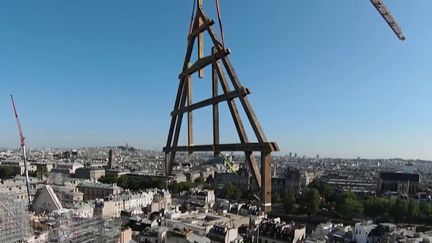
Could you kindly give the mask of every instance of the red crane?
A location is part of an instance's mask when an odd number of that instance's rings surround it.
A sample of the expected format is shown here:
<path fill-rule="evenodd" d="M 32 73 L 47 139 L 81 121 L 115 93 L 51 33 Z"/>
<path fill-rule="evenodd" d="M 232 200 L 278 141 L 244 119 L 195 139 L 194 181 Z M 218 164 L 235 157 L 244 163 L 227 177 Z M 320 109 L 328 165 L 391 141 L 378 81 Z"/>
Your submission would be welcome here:
<path fill-rule="evenodd" d="M 370 0 L 373 5 L 381 15 L 382 16 L 389 26 L 400 40 L 405 40 L 405 37 L 399 25 L 388 9 L 385 5 L 382 0 Z"/>
<path fill-rule="evenodd" d="M 29 205 L 30 207 L 31 202 L 30 189 L 28 171 L 27 159 L 26 155 L 25 138 L 26 137 L 24 137 L 21 125 L 16 108 L 16 106 L 12 95 L 10 95 L 14 113 L 16 120 L 17 125 L 19 132 L 21 146 L 22 150 L 22 154 L 23 158 L 25 171 L 26 183 L 28 197 Z"/>

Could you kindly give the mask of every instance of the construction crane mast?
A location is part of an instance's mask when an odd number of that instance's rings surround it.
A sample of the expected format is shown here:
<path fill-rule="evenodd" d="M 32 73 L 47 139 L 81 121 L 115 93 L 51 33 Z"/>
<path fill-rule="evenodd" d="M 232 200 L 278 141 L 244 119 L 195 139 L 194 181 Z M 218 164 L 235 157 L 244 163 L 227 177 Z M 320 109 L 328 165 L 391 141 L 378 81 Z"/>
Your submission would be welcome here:
<path fill-rule="evenodd" d="M 31 205 L 31 201 L 30 190 L 29 180 L 28 169 L 26 153 L 25 137 L 24 137 L 21 125 L 16 108 L 16 106 L 12 95 L 10 95 L 14 113 L 15 116 L 18 129 L 20 138 L 20 143 L 22 151 L 23 160 L 24 164 L 26 181 L 27 192 L 28 196 L 29 206 Z"/>
<path fill-rule="evenodd" d="M 381 15 L 387 23 L 389 26 L 400 40 L 405 40 L 405 37 L 399 25 L 395 19 L 390 12 L 388 8 L 387 8 L 382 0 L 369 0 Z"/>

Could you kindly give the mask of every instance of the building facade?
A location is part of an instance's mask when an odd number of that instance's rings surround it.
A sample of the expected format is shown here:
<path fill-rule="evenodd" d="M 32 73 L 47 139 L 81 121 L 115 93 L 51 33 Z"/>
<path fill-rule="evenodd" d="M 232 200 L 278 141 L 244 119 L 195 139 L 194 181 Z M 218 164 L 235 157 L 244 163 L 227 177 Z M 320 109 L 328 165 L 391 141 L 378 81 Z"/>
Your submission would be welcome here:
<path fill-rule="evenodd" d="M 106 184 L 91 182 L 85 182 L 77 186 L 80 192 L 84 193 L 83 198 L 85 200 L 103 199 L 111 195 L 115 196 L 120 194 L 123 190 L 123 189 L 119 187 L 115 184 Z"/>
<path fill-rule="evenodd" d="M 378 189 L 381 194 L 391 193 L 399 195 L 411 196 L 415 196 L 419 190 L 420 178 L 419 174 L 415 173 L 388 172 L 380 172 L 378 182 Z"/>

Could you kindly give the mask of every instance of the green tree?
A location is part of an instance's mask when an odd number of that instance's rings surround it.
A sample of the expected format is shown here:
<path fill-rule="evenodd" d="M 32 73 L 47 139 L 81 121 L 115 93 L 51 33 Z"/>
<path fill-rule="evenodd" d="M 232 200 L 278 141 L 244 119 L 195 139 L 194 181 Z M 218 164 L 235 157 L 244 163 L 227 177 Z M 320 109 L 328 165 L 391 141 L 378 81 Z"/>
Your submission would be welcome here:
<path fill-rule="evenodd" d="M 103 176 L 98 179 L 99 182 L 106 184 L 116 184 L 118 180 L 116 176 L 111 175 L 109 176 Z"/>
<path fill-rule="evenodd" d="M 291 213 L 293 212 L 295 208 L 296 200 L 294 192 L 290 190 L 288 190 L 288 191 L 284 193 L 282 197 L 282 201 L 284 205 L 284 208 L 287 213 Z"/>
<path fill-rule="evenodd" d="M 393 206 L 395 202 L 395 200 L 394 199 L 390 199 L 379 197 L 370 197 L 372 198 L 367 198 L 364 202 L 364 213 L 369 216 L 372 217 L 386 217 L 390 215 L 390 211 Z"/>
<path fill-rule="evenodd" d="M 143 190 L 151 188 L 157 188 L 161 189 L 165 188 L 165 182 L 166 181 L 161 178 L 157 177 L 128 177 L 124 178 L 120 177 L 117 181 L 118 185 L 121 186 L 126 189 L 135 190 Z"/>
<path fill-rule="evenodd" d="M 127 177 L 124 175 L 120 176 L 117 180 L 117 184 L 119 187 L 126 188 L 127 186 Z"/>
<path fill-rule="evenodd" d="M 36 171 L 29 171 L 28 173 L 29 177 L 38 177 L 38 172 Z"/>
<path fill-rule="evenodd" d="M 37 165 L 36 177 L 40 179 L 44 178 L 42 177 L 48 175 L 47 167 L 44 165 Z"/>
<path fill-rule="evenodd" d="M 429 203 L 421 203 L 420 206 L 420 213 L 425 217 L 432 217 L 432 205 Z"/>
<path fill-rule="evenodd" d="M 170 183 L 168 187 L 168 188 L 170 192 L 175 194 L 179 193 L 180 190 L 179 187 L 178 183 L 175 181 L 174 181 Z"/>
<path fill-rule="evenodd" d="M 214 190 L 215 190 L 215 186 L 213 184 L 209 184 L 207 183 L 203 185 L 203 189 Z"/>
<path fill-rule="evenodd" d="M 239 200 L 241 198 L 241 194 L 240 190 L 231 183 L 227 183 L 225 184 L 224 185 L 224 197 L 230 199 Z"/>
<path fill-rule="evenodd" d="M 317 211 L 318 213 L 319 206 L 321 202 L 321 198 L 318 190 L 314 188 L 313 188 L 305 191 L 303 197 L 303 205 L 306 213 L 310 215 L 314 215 Z"/>
<path fill-rule="evenodd" d="M 398 198 L 394 204 L 391 210 L 391 213 L 395 221 L 398 222 L 403 219 L 408 215 L 408 202 L 406 199 Z"/>
<path fill-rule="evenodd" d="M 320 195 L 324 198 L 326 202 L 335 202 L 336 198 L 335 190 L 334 187 L 330 186 L 326 184 L 322 183 L 322 186 L 320 188 Z"/>
<path fill-rule="evenodd" d="M 7 166 L 3 166 L 1 167 L 0 168 L 0 179 L 7 179 L 13 176 L 14 175 L 14 171 L 12 167 Z"/>
<path fill-rule="evenodd" d="M 163 189 L 166 188 L 166 181 L 163 179 L 159 178 L 155 178 L 153 181 L 153 188 Z"/>
<path fill-rule="evenodd" d="M 177 183 L 178 182 L 174 181 L 170 183 L 168 187 L 169 191 L 175 194 L 185 191 L 188 191 L 194 187 L 195 185 L 189 181 Z"/>
<path fill-rule="evenodd" d="M 194 182 L 196 185 L 200 185 L 204 184 L 205 181 L 203 177 L 201 176 L 197 178 L 194 180 Z"/>
<path fill-rule="evenodd" d="M 190 189 L 194 188 L 195 185 L 192 183 L 188 181 L 184 182 L 182 182 L 178 183 L 179 188 L 179 192 L 185 191 L 189 191 Z"/>
<path fill-rule="evenodd" d="M 320 184 L 321 184 L 319 180 L 314 180 L 308 184 L 308 188 L 313 189 L 313 188 L 319 190 L 320 186 Z"/>
<path fill-rule="evenodd" d="M 420 216 L 420 209 L 418 203 L 417 203 L 412 200 L 410 200 L 408 204 L 407 211 L 407 219 L 411 221 L 419 216 Z"/>
<path fill-rule="evenodd" d="M 360 216 L 363 212 L 363 207 L 362 203 L 358 201 L 357 197 L 354 193 L 350 192 L 346 192 L 342 194 L 340 204 L 338 208 L 339 213 L 345 218 L 349 219 Z"/>
<path fill-rule="evenodd" d="M 317 180 L 313 180 L 308 186 L 308 188 L 315 189 L 319 191 L 321 197 L 327 202 L 335 202 L 336 198 L 335 190 L 334 187 L 331 186 L 322 181 Z"/>

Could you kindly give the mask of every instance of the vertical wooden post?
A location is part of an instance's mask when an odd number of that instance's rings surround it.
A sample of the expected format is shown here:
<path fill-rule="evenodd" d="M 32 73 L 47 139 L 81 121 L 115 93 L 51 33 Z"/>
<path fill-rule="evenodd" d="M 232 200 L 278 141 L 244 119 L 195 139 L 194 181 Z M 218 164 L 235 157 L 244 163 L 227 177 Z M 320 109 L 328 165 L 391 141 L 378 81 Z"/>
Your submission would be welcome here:
<path fill-rule="evenodd" d="M 202 32 L 198 35 L 198 59 L 204 57 L 204 36 Z M 203 78 L 204 76 L 204 69 L 200 69 L 198 72 L 198 76 L 199 78 Z M 202 17 L 197 14 L 198 20 L 198 27 L 202 25 L 203 23 Z M 203 0 L 198 0 L 198 11 L 201 9 Z"/>
<path fill-rule="evenodd" d="M 213 105 L 213 144 L 215 145 L 220 143 L 219 136 L 219 108 L 218 103 L 214 104 Z M 217 69 L 216 71 L 217 65 L 215 60 L 212 64 L 212 96 L 213 98 L 217 96 L 218 96 L 218 78 Z M 214 156 L 217 156 L 220 152 L 221 151 L 214 151 Z M 214 55 L 216 51 L 214 47 L 212 48 L 212 52 Z"/>
<path fill-rule="evenodd" d="M 269 151 L 262 151 L 261 154 L 261 181 L 262 179 L 261 185 L 262 195 L 261 200 L 262 206 L 261 204 L 262 210 L 263 212 L 267 212 L 271 211 L 271 177 L 272 179 L 271 172 L 271 152 Z"/>
<path fill-rule="evenodd" d="M 188 114 L 187 119 L 188 117 L 188 146 L 194 145 L 193 144 L 193 115 L 192 111 L 189 111 Z M 190 74 L 187 79 L 187 104 L 188 106 L 192 104 L 192 77 Z M 188 67 L 190 67 L 190 64 L 188 64 Z"/>
<path fill-rule="evenodd" d="M 172 142 L 171 148 L 172 147 L 177 149 L 180 132 L 181 127 L 183 119 L 183 112 L 176 114 L 177 117 Z M 182 78 L 184 84 L 183 91 L 181 96 L 179 105 L 177 110 L 184 109 L 185 107 L 187 97 L 188 85 L 187 80 L 187 76 L 186 78 Z M 168 171 L 170 176 L 172 172 L 173 167 L 172 169 L 175 160 L 176 150 L 172 151 L 170 151 L 170 157 Z"/>

